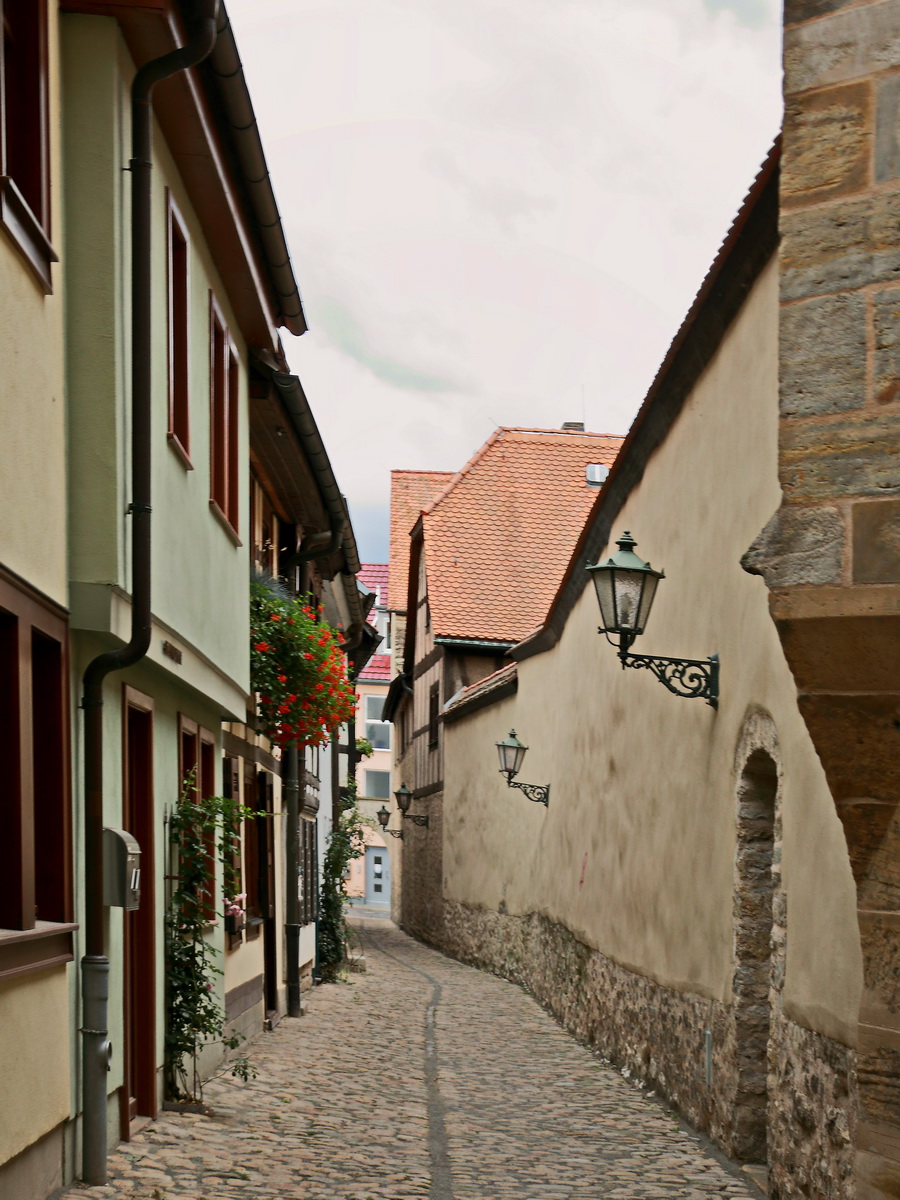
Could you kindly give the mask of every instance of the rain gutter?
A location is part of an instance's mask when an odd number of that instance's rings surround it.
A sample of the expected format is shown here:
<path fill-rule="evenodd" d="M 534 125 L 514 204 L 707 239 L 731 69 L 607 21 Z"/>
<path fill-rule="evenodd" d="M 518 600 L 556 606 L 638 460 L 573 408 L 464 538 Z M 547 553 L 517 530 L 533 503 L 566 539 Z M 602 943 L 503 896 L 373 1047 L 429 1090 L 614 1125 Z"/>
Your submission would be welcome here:
<path fill-rule="evenodd" d="M 186 44 L 141 66 L 132 83 L 132 157 L 130 162 L 132 206 L 131 379 L 132 401 L 132 496 L 128 511 L 132 519 L 131 638 L 125 646 L 96 656 L 85 670 L 83 681 L 85 829 L 85 953 L 82 959 L 82 1068 L 83 1140 L 82 1179 L 92 1186 L 107 1183 L 107 1078 L 112 1050 L 108 1032 L 109 964 L 105 926 L 103 842 L 103 683 L 109 674 L 134 665 L 146 655 L 151 637 L 151 450 L 152 439 L 151 384 L 152 120 L 151 95 L 155 84 L 204 60 L 215 44 L 218 0 L 198 0 L 194 30 Z"/>
<path fill-rule="evenodd" d="M 230 21 L 223 3 L 220 7 L 216 44 L 208 60 L 209 72 L 215 79 L 232 146 L 236 156 L 249 203 L 255 219 L 268 273 L 279 306 L 281 323 L 294 335 L 302 335 L 308 328 L 297 283 L 294 274 L 279 211 L 275 197 L 252 103 Z"/>

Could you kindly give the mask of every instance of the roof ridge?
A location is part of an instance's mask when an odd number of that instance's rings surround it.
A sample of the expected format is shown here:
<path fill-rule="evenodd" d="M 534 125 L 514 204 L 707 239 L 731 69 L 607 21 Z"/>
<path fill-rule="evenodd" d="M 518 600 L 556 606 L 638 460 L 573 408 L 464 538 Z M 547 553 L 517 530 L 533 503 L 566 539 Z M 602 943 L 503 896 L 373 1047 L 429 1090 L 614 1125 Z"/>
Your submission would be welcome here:
<path fill-rule="evenodd" d="M 490 447 L 500 439 L 505 427 L 498 427 L 470 458 L 460 470 L 456 472 L 446 485 L 430 503 L 421 510 L 421 515 L 430 514 L 445 498 L 480 459 L 484 457 Z"/>

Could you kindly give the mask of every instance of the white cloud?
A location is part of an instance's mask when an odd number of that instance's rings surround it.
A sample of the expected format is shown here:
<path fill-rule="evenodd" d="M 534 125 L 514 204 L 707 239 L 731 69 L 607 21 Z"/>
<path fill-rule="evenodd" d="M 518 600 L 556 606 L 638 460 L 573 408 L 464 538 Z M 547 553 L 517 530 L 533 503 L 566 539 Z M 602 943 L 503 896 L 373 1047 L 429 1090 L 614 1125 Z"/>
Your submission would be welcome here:
<path fill-rule="evenodd" d="M 287 348 L 309 395 L 342 486 L 371 529 L 373 510 L 386 510 L 390 467 L 454 469 L 462 465 L 497 423 L 555 426 L 585 414 L 591 428 L 624 433 L 780 122 L 780 4 L 772 0 L 398 0 L 228 0 L 310 321 L 310 333 Z"/>

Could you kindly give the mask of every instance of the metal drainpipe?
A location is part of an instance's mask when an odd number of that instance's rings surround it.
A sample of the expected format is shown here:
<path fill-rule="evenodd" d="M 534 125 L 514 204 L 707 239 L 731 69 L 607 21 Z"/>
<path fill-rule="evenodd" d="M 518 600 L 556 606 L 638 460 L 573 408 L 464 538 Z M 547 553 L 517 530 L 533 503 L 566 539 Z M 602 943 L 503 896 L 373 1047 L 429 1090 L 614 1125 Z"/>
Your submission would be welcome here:
<path fill-rule="evenodd" d="M 82 960 L 82 1179 L 93 1186 L 107 1183 L 107 1077 L 112 1052 L 108 1034 L 109 969 L 103 897 L 103 682 L 109 673 L 132 666 L 147 654 L 151 635 L 151 179 L 152 130 L 151 91 L 158 82 L 203 60 L 215 44 L 218 0 L 199 0 L 197 28 L 184 46 L 143 65 L 132 83 L 132 276 L 132 498 L 132 605 L 130 642 L 120 649 L 99 654 L 86 668 L 83 678 L 85 825 L 85 954 Z"/>

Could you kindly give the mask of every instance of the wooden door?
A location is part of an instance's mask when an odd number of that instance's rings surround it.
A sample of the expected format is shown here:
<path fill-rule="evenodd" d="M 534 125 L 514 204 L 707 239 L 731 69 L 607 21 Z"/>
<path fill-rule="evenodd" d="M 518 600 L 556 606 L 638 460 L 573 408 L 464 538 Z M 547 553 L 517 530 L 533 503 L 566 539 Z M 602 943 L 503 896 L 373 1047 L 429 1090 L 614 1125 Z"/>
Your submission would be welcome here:
<path fill-rule="evenodd" d="M 120 1132 L 123 1139 L 128 1140 L 131 1121 L 138 1117 L 155 1117 L 157 1113 L 156 1035 L 155 908 L 152 699 L 126 686 L 123 719 L 124 749 L 123 824 L 141 846 L 141 896 L 139 909 L 124 912 L 124 1083 L 120 1105 Z"/>

